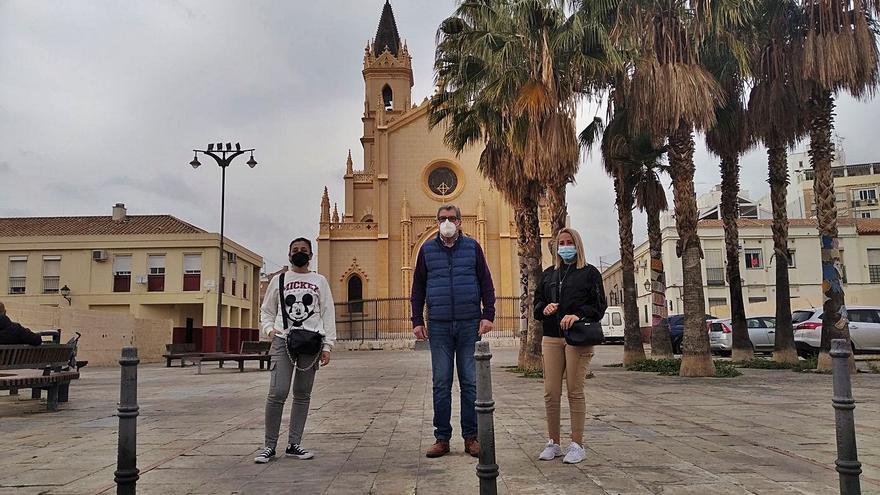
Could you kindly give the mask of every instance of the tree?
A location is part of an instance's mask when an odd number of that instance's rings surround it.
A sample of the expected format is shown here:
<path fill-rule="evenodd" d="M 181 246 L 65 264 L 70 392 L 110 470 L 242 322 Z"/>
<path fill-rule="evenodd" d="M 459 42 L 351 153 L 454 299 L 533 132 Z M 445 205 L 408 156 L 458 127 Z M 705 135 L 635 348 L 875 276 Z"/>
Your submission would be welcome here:
<path fill-rule="evenodd" d="M 714 372 L 704 320 L 705 310 L 701 264 L 702 252 L 697 231 L 697 211 L 693 180 L 695 168 L 693 158 L 694 148 L 693 131 L 709 129 L 715 124 L 715 107 L 725 105 L 724 91 L 712 75 L 700 64 L 699 51 L 710 35 L 748 24 L 744 2 L 713 1 L 709 2 L 692 2 L 680 0 L 622 0 L 618 8 L 620 42 L 635 49 L 631 86 L 626 92 L 632 125 L 652 136 L 668 136 L 670 174 L 673 184 L 676 224 L 679 237 L 676 248 L 677 254 L 682 260 L 684 300 L 685 307 L 683 353 L 680 376 L 712 376 Z"/>
<path fill-rule="evenodd" d="M 639 155 L 644 156 L 643 165 L 640 171 L 640 178 L 636 187 L 636 206 L 646 213 L 649 244 L 651 277 L 651 303 L 654 309 L 652 313 L 651 354 L 652 359 L 673 359 L 673 350 L 668 325 L 661 324 L 668 314 L 665 293 L 666 282 L 662 256 L 662 233 L 660 227 L 660 214 L 668 208 L 665 191 L 660 181 L 659 171 L 666 168 L 660 164 L 660 157 L 651 157 L 654 146 L 650 145 L 643 148 Z M 665 146 L 662 151 L 666 151 Z"/>
<path fill-rule="evenodd" d="M 849 340 L 848 320 L 840 271 L 841 262 L 838 241 L 837 215 L 831 164 L 833 153 L 831 135 L 833 128 L 834 94 L 841 89 L 847 91 L 857 98 L 873 93 L 878 83 L 878 50 L 873 25 L 880 12 L 880 2 L 859 0 L 801 0 L 805 15 L 802 73 L 810 88 L 810 96 L 808 101 L 810 146 L 808 151 L 815 176 L 814 193 L 821 250 L 824 300 L 823 309 L 822 344 L 819 360 L 819 369 L 827 370 L 831 368 L 830 341 L 837 338 Z M 854 360 L 849 367 L 854 371 Z"/>
<path fill-rule="evenodd" d="M 768 182 L 770 186 L 773 217 L 772 229 L 774 242 L 776 306 L 774 361 L 796 363 L 798 359 L 792 328 L 789 277 L 788 268 L 790 264 L 788 241 L 787 187 L 789 183 L 786 148 L 793 146 L 807 132 L 800 71 L 797 67 L 796 52 L 802 44 L 802 17 L 800 7 L 792 0 L 762 0 L 756 18 L 756 39 L 752 65 L 754 81 L 749 100 L 749 120 L 753 133 L 766 145 L 768 158 Z"/>
<path fill-rule="evenodd" d="M 521 318 L 529 324 L 520 349 L 520 367 L 528 369 L 541 369 L 540 345 L 542 337 L 540 326 L 531 316 L 532 297 L 541 272 L 541 252 L 537 205 L 542 191 L 547 191 L 554 231 L 563 226 L 567 215 L 564 201 L 565 187 L 573 178 L 578 166 L 579 148 L 574 126 L 575 102 L 592 86 L 591 77 L 603 71 L 602 47 L 597 44 L 592 23 L 569 15 L 556 2 L 548 0 L 481 0 L 461 3 L 452 17 L 444 20 L 439 29 L 435 64 L 438 92 L 431 98 L 429 123 L 432 127 L 444 122 L 446 126 L 445 140 L 452 148 L 461 151 L 465 146 L 484 144 L 479 169 L 502 193 L 516 210 L 521 277 Z"/>
<path fill-rule="evenodd" d="M 706 45 L 711 49 L 704 55 L 703 60 L 720 82 L 725 91 L 726 105 L 715 109 L 716 123 L 706 134 L 706 143 L 708 150 L 720 158 L 721 186 L 722 191 L 720 209 L 725 234 L 726 276 L 729 289 L 732 327 L 732 360 L 737 361 L 750 361 L 754 356 L 754 349 L 749 337 L 742 291 L 742 281 L 740 269 L 740 251 L 738 229 L 740 184 L 739 179 L 739 159 L 753 144 L 753 139 L 742 100 L 745 75 L 741 70 L 728 49 L 730 45 L 723 40 L 713 40 Z"/>

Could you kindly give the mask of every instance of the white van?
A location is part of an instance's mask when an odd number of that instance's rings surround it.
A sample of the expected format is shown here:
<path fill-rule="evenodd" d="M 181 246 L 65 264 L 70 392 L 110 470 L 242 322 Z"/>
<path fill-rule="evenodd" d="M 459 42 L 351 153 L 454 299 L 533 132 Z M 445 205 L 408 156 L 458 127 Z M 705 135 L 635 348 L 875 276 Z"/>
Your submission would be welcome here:
<path fill-rule="evenodd" d="M 603 331 L 606 342 L 614 342 L 616 341 L 623 342 L 624 338 L 624 323 L 622 306 L 608 306 L 601 322 L 603 327 Z"/>

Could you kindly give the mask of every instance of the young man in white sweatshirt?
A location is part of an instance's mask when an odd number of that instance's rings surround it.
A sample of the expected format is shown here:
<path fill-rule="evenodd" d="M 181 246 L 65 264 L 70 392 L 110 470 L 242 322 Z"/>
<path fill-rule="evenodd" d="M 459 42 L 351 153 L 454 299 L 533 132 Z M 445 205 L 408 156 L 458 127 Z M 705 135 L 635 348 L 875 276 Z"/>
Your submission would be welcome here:
<path fill-rule="evenodd" d="M 309 263 L 312 257 L 311 241 L 304 238 L 297 238 L 289 245 L 289 254 L 292 270 L 276 275 L 270 282 L 261 309 L 261 333 L 272 340 L 270 353 L 272 357 L 271 377 L 265 412 L 265 446 L 254 459 L 256 463 L 267 463 L 275 457 L 284 404 L 293 383 L 293 396 L 288 443 L 285 454 L 289 457 L 308 460 L 314 455 L 300 445 L 308 413 L 312 388 L 318 366 L 326 366 L 330 361 L 330 354 L 336 338 L 335 313 L 334 303 L 328 282 L 322 275 L 309 270 Z M 291 355 L 287 348 L 287 335 L 292 328 L 319 333 L 323 338 L 321 353 Z"/>

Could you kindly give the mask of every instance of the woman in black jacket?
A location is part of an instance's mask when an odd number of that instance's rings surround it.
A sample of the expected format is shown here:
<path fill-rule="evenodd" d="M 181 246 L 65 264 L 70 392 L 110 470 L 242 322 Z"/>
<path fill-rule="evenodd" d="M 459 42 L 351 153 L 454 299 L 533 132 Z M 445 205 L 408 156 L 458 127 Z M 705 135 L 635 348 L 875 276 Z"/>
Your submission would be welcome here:
<path fill-rule="evenodd" d="M 583 243 L 579 234 L 574 229 L 564 228 L 556 235 L 557 254 L 554 265 L 543 272 L 534 297 L 534 316 L 543 323 L 543 336 L 542 347 L 544 371 L 545 401 L 549 441 L 539 456 L 540 460 L 551 460 L 563 454 L 560 444 L 560 405 L 563 373 L 566 379 L 572 427 L 570 444 L 565 453 L 564 463 L 577 463 L 584 460 L 583 434 L 586 408 L 584 386 L 588 366 L 593 355 L 593 346 L 578 347 L 567 345 L 563 334 L 578 320 L 595 322 L 601 320 L 607 307 L 600 273 L 595 267 L 586 263 Z"/>

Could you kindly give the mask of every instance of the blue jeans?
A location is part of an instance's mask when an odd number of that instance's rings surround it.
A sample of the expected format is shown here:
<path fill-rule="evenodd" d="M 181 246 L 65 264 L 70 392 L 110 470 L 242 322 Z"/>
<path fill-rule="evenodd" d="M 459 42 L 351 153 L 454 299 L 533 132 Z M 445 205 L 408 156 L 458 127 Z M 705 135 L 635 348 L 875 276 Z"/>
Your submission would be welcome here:
<path fill-rule="evenodd" d="M 473 320 L 441 321 L 428 321 L 432 366 L 434 419 L 435 439 L 447 441 L 452 437 L 451 414 L 451 396 L 454 366 L 457 370 L 461 394 L 461 426 L 463 438 L 477 437 L 477 420 L 475 408 L 476 390 L 475 343 L 479 341 L 479 319 Z"/>

